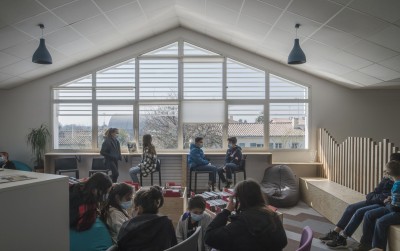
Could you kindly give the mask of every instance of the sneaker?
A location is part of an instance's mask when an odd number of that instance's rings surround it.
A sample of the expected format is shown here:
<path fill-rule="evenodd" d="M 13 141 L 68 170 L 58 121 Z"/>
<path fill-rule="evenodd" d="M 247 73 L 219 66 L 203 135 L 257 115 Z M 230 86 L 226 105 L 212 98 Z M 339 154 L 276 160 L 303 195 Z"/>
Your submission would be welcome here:
<path fill-rule="evenodd" d="M 357 248 L 353 249 L 353 251 L 367 251 L 371 249 L 372 249 L 372 247 L 364 244 L 360 243 Z"/>
<path fill-rule="evenodd" d="M 211 181 L 209 181 L 208 184 L 208 191 L 210 192 L 211 191 L 215 191 L 215 185 L 214 183 L 214 187 Z"/>
<path fill-rule="evenodd" d="M 340 234 L 335 231 L 329 231 L 329 233 L 328 233 L 324 236 L 319 238 L 322 242 L 326 242 L 329 241 L 336 239 L 339 235 Z"/>
<path fill-rule="evenodd" d="M 347 247 L 347 243 L 346 238 L 341 235 L 338 236 L 338 237 L 333 240 L 326 243 L 327 246 L 332 249 L 346 248 Z"/>

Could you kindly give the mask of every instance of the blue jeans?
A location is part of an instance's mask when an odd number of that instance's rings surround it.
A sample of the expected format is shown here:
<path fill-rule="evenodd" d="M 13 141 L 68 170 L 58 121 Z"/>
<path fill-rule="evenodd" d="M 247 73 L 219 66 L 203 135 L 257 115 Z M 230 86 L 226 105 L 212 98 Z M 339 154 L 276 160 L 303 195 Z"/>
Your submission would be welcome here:
<path fill-rule="evenodd" d="M 129 174 L 133 182 L 138 183 L 139 183 L 139 179 L 138 179 L 137 175 L 140 174 L 141 169 L 139 168 L 141 167 L 136 166 L 131 168 L 130 167 Z"/>
<path fill-rule="evenodd" d="M 364 218 L 363 231 L 363 235 L 360 242 L 363 244 L 371 246 L 375 248 L 379 248 L 385 250 L 386 248 L 388 232 L 390 225 L 396 225 L 400 224 L 400 212 L 392 212 L 390 209 L 390 204 L 385 207 L 381 207 L 370 211 L 365 214 Z M 372 244 L 370 243 L 372 239 Z"/>
<path fill-rule="evenodd" d="M 239 165 L 232 163 L 227 163 L 225 166 L 226 178 L 230 180 L 232 180 L 232 175 L 233 171 L 235 171 L 239 169 Z M 226 180 L 223 173 L 224 173 L 224 171 L 223 167 L 219 167 L 221 168 L 218 168 L 218 174 L 222 181 L 225 182 L 226 182 Z"/>
<path fill-rule="evenodd" d="M 213 171 L 213 172 L 209 174 L 209 181 L 211 181 L 213 185 L 214 184 L 216 183 L 216 176 L 217 168 L 215 166 L 211 165 L 206 165 L 202 166 L 199 166 L 191 167 L 190 170 L 195 171 Z"/>
<path fill-rule="evenodd" d="M 346 208 L 341 218 L 337 224 L 335 225 L 338 227 L 342 229 L 345 229 L 348 224 L 355 213 L 358 209 L 368 206 L 367 202 L 366 201 L 362 201 L 350 205 Z"/>
<path fill-rule="evenodd" d="M 344 229 L 344 231 L 343 231 L 346 236 L 351 237 L 354 233 L 358 227 L 361 223 L 365 214 L 366 213 L 371 210 L 381 207 L 383 207 L 381 205 L 377 204 L 371 204 L 373 205 L 368 205 L 360 208 L 356 210 L 347 225 Z"/>

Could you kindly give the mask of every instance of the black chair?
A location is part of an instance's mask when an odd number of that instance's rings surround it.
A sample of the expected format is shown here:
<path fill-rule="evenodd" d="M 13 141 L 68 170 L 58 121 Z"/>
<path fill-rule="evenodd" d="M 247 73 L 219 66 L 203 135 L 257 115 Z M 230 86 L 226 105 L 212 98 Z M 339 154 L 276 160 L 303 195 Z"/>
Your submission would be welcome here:
<path fill-rule="evenodd" d="M 77 160 L 74 156 L 73 158 L 63 158 L 55 159 L 55 174 L 60 174 L 60 175 L 64 173 L 75 172 L 75 178 L 79 179 L 79 172 L 78 167 Z"/>
<path fill-rule="evenodd" d="M 92 161 L 92 166 L 90 171 L 89 169 L 89 177 L 93 175 L 95 173 L 102 172 L 108 175 L 110 174 L 108 173 L 112 171 L 111 170 L 106 168 L 104 161 L 104 158 L 93 158 Z"/>
<path fill-rule="evenodd" d="M 198 250 L 198 240 L 201 229 L 201 227 L 197 227 L 195 231 L 190 237 L 186 239 L 174 246 L 168 249 L 164 250 L 165 251 L 191 251 Z"/>
<path fill-rule="evenodd" d="M 243 155 L 239 165 L 239 169 L 232 172 L 234 180 L 233 186 L 234 185 L 236 185 L 236 174 L 242 172 L 243 172 L 244 180 L 246 180 L 246 161 L 247 155 Z M 221 190 L 221 185 L 220 187 L 221 181 L 221 180 L 219 177 L 218 186 L 219 190 Z"/>
<path fill-rule="evenodd" d="M 195 173 L 195 177 L 194 192 L 196 195 L 197 191 L 197 175 L 200 174 L 208 174 L 209 176 L 210 172 L 212 174 L 215 172 L 211 171 L 206 171 L 192 170 L 189 166 L 189 154 L 187 157 L 187 165 L 189 169 L 189 189 L 188 194 L 189 192 L 189 195 L 192 190 L 192 175 L 193 171 Z M 214 184 L 212 184 L 212 190 L 214 190 Z"/>
<path fill-rule="evenodd" d="M 158 159 L 157 160 L 156 170 L 150 173 L 151 181 L 151 185 L 153 185 L 153 174 L 157 172 L 158 172 L 159 180 L 159 186 L 161 186 L 161 161 L 162 160 Z M 140 185 L 143 186 L 143 185 L 142 178 L 143 180 L 142 172 L 140 172 Z"/>

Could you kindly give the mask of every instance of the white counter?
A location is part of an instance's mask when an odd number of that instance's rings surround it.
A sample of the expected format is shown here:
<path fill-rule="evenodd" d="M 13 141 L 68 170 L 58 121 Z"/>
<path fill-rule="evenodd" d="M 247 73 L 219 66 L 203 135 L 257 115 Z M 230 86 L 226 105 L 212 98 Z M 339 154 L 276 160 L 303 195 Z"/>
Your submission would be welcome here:
<path fill-rule="evenodd" d="M 12 170 L 0 171 L 0 176 L 17 175 L 23 175 L 36 178 L 27 180 L 4 183 L 0 183 L 0 250 L 5 251 L 17 251 L 21 250 L 38 251 L 48 250 L 69 251 L 69 225 L 68 178 L 64 176 Z"/>

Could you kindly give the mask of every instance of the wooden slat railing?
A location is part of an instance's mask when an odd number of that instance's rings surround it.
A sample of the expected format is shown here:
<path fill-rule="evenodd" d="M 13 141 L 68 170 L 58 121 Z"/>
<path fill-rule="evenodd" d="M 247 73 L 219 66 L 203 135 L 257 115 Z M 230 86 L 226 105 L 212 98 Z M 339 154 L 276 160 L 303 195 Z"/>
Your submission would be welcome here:
<path fill-rule="evenodd" d="M 326 129 L 319 129 L 318 152 L 319 160 L 322 164 L 322 169 L 318 171 L 319 176 L 327 178 L 335 182 L 365 194 L 373 190 L 382 178 L 384 168 L 389 159 L 391 154 L 400 150 L 386 139 L 381 142 L 376 143 L 371 138 L 355 137 L 348 137 L 343 143 L 339 144 L 335 140 Z"/>

